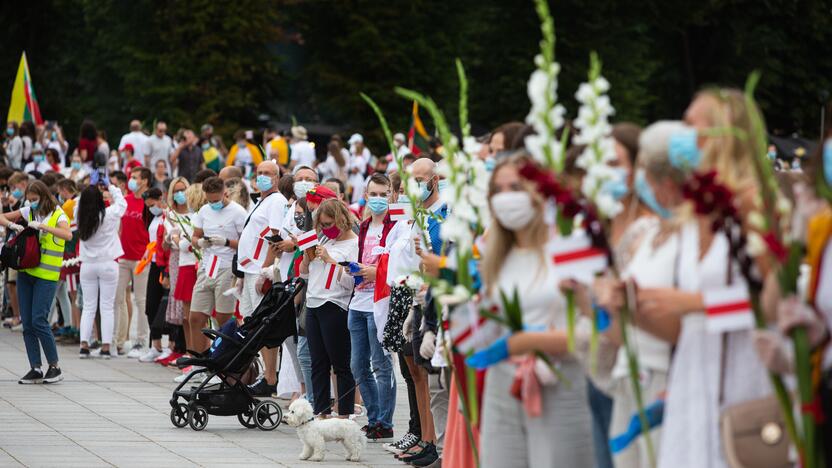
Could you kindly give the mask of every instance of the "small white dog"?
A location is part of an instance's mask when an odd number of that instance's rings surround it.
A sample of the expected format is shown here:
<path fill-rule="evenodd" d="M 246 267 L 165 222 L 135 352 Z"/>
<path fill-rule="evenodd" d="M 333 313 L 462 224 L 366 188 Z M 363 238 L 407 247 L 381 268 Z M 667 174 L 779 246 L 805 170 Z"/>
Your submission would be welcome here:
<path fill-rule="evenodd" d="M 325 442 L 332 441 L 342 442 L 347 452 L 346 461 L 359 461 L 362 452 L 366 445 L 366 437 L 356 422 L 351 420 L 338 418 L 322 419 L 315 417 L 311 404 L 305 399 L 301 398 L 290 404 L 286 419 L 288 425 L 297 429 L 297 433 L 303 445 L 303 449 L 299 456 L 301 460 L 323 461 L 324 457 Z"/>

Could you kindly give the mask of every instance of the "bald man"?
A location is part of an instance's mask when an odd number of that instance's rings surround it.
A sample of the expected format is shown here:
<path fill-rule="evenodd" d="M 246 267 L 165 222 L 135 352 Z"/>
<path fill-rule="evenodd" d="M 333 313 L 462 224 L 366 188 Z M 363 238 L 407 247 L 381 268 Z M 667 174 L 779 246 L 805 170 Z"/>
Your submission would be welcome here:
<path fill-rule="evenodd" d="M 264 237 L 278 234 L 284 223 L 284 215 L 287 210 L 287 199 L 278 191 L 279 169 L 275 161 L 269 160 L 258 164 L 256 171 L 256 184 L 261 193 L 261 197 L 250 213 L 240 237 L 237 254 L 237 269 L 244 274 L 242 293 L 239 306 L 240 314 L 244 317 L 250 316 L 263 298 L 259 286 L 262 286 L 264 277 L 274 281 L 283 279 L 275 276 L 272 268 L 275 258 L 275 254 Z M 269 397 L 276 391 L 276 375 L 277 349 L 264 348 L 262 352 L 265 364 L 264 378 L 251 385 L 250 389 L 254 396 Z"/>
<path fill-rule="evenodd" d="M 140 121 L 135 119 L 130 122 L 130 133 L 123 135 L 118 148 L 123 148 L 128 144 L 132 145 L 134 149 L 134 158 L 146 166 L 146 159 L 150 154 L 150 142 L 149 137 L 142 132 L 142 125 Z"/>
<path fill-rule="evenodd" d="M 233 178 L 237 178 L 242 179 L 243 177 L 243 172 L 239 167 L 235 166 L 226 166 L 219 171 L 218 177 L 225 182 L 226 181 Z"/>

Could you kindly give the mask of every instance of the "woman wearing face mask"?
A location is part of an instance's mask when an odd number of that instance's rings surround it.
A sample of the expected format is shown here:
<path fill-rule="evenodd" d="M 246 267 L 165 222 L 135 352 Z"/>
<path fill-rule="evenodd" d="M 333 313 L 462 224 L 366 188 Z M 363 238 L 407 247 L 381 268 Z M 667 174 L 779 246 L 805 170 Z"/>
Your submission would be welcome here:
<path fill-rule="evenodd" d="M 77 183 L 86 177 L 88 173 L 84 168 L 82 163 L 82 159 L 80 155 L 76 153 L 71 158 L 70 168 L 64 168 L 62 172 L 65 177 L 72 180 Z"/>
<path fill-rule="evenodd" d="M 358 258 L 358 238 L 351 230 L 349 211 L 340 200 L 324 200 L 318 208 L 314 220 L 315 229 L 324 236 L 318 246 L 306 250 L 300 268 L 301 275 L 308 275 L 306 298 L 307 303 L 306 332 L 312 363 L 312 383 L 315 413 L 324 417 L 330 415 L 330 368 L 337 378 L 339 400 L 336 404 L 339 416 L 345 418 L 354 412 L 355 384 L 350 367 L 350 339 L 348 324 L 348 308 L 354 285 L 354 279 L 344 267 L 339 266 L 338 262 L 356 262 Z"/>
<path fill-rule="evenodd" d="M 118 265 L 115 260 L 123 254 L 118 232 L 121 222 L 121 217 L 127 209 L 127 203 L 120 189 L 112 184 L 107 188 L 111 201 L 110 205 L 106 206 L 102 195 L 103 185 L 97 186 L 89 186 L 83 190 L 79 198 L 76 214 L 80 244 L 81 269 L 80 274 L 84 300 L 80 330 L 80 358 L 84 359 L 90 357 L 89 345 L 92 335 L 96 312 L 100 306 L 101 322 L 100 328 L 102 341 L 101 357 L 109 360 L 114 328 L 114 308 L 118 277 Z"/>
<path fill-rule="evenodd" d="M 168 302 L 165 312 L 165 320 L 175 337 L 175 350 L 167 359 L 159 363 L 165 365 L 170 365 L 187 352 L 187 343 L 189 339 L 187 323 L 187 314 L 193 289 L 196 279 L 196 258 L 187 239 L 192 235 L 193 229 L 190 220 L 193 214 L 189 208 L 186 193 L 189 186 L 188 180 L 180 176 L 171 181 L 166 203 L 170 208 L 165 217 L 164 230 L 164 243 L 171 251 L 168 259 L 169 283 L 170 287 Z"/>
<path fill-rule="evenodd" d="M 242 168 L 246 177 L 263 161 L 263 156 L 258 147 L 248 142 L 246 138 L 245 131 L 239 129 L 234 136 L 236 143 L 230 148 L 225 166 L 237 166 Z"/>
<path fill-rule="evenodd" d="M 6 130 L 4 145 L 9 164 L 13 169 L 20 170 L 23 166 L 23 145 L 21 137 L 19 135 L 19 127 L 17 122 L 12 121 L 8 123 Z"/>
<path fill-rule="evenodd" d="M 41 181 L 34 181 L 27 186 L 25 196 L 30 204 L 0 217 L 0 225 L 19 232 L 23 229 L 20 225 L 10 222 L 22 219 L 28 223 L 28 227 L 39 231 L 39 241 L 41 249 L 40 263 L 37 267 L 18 271 L 17 291 L 25 345 L 31 369 L 18 383 L 24 384 L 53 383 L 62 380 L 54 337 L 48 322 L 48 316 L 52 298 L 56 291 L 63 257 L 64 243 L 72 238 L 68 219 L 47 187 Z M 45 375 L 41 369 L 41 347 L 50 366 Z"/>
<path fill-rule="evenodd" d="M 163 298 L 167 295 L 169 284 L 169 278 L 166 270 L 167 262 L 167 256 L 161 241 L 164 236 L 164 225 L 166 218 L 164 214 L 165 206 L 162 191 L 154 187 L 143 193 L 142 197 L 146 207 L 152 217 L 147 230 L 149 239 L 158 243 L 153 252 L 146 251 L 141 262 L 149 262 L 149 270 L 146 294 L 145 310 L 150 331 L 151 346 L 145 354 L 139 358 L 139 362 L 152 362 L 165 359 L 174 351 L 169 348 L 162 349 L 161 339 L 165 329 L 164 317 L 157 317 Z"/>
<path fill-rule="evenodd" d="M 32 149 L 32 162 L 27 163 L 23 171 L 28 174 L 34 171 L 44 174 L 48 171 L 53 170 L 52 166 L 47 162 L 42 146 L 37 142 Z"/>
<path fill-rule="evenodd" d="M 540 406 L 534 408 L 533 401 L 520 402 L 511 395 L 511 387 L 519 370 L 516 362 L 501 362 L 490 369 L 486 376 L 483 407 L 480 459 L 483 467 L 517 467 L 590 466 L 593 462 L 593 454 L 590 415 L 586 397 L 586 379 L 578 362 L 567 351 L 565 300 L 556 285 L 560 279 L 546 255 L 546 245 L 549 240 L 549 230 L 543 219 L 543 200 L 519 174 L 518 168 L 527 162 L 528 158 L 511 158 L 498 164 L 492 175 L 489 192 L 491 211 L 496 218 L 489 230 L 486 252 L 482 264 L 484 294 L 499 305 L 501 292 L 510 296 L 517 291 L 525 326 L 565 330 L 551 337 L 551 357 L 570 384 L 555 382 L 540 387 Z M 527 355 L 522 358 L 524 368 L 533 367 L 534 356 Z"/>

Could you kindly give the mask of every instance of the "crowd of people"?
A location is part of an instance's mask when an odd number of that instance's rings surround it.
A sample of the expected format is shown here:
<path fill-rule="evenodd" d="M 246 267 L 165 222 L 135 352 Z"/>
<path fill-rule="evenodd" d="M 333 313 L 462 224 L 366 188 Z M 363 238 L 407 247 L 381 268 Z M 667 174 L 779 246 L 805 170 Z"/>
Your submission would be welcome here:
<path fill-rule="evenodd" d="M 251 316 L 271 284 L 302 276 L 307 284 L 296 305 L 299 333 L 278 349 L 262 349 L 263 372 L 249 388 L 253 396 L 307 398 L 319 417 L 348 417 L 366 410 L 366 436 L 412 466 L 503 467 L 595 466 L 648 467 L 695 467 L 726 466 L 728 458 L 720 420 L 725 408 L 772 394 L 767 371 L 789 374 L 788 352 L 781 339 L 797 326 L 808 327 L 813 344 L 823 351 L 832 319 L 832 277 L 822 266 L 832 258 L 829 204 L 814 193 L 810 170 L 777 173 L 782 188 L 796 206 L 793 230 L 817 248 L 802 301 L 796 301 L 765 285 L 771 325 L 767 332 L 746 329 L 714 334 L 706 327 L 704 291 L 743 281 L 725 236 L 712 230 L 710 216 L 692 211 L 683 193 L 687 172 L 670 161 L 671 148 L 681 142 L 697 150 L 699 169 L 716 171 L 721 180 L 739 193 L 755 193 L 758 184 L 749 171 L 757 147 L 733 135 L 708 130 L 733 126 L 751 133 L 746 100 L 734 89 L 700 91 L 680 121 L 660 121 L 644 127 L 622 122 L 613 126 L 616 159 L 610 163 L 621 177 L 604 187 L 626 208 L 609 222 L 609 240 L 620 277 L 605 273 L 586 283 L 567 278 L 548 253 L 561 240 L 539 187 L 525 176 L 523 168 L 536 164 L 523 145 L 533 128 L 517 121 L 504 124 L 478 139 L 476 154 L 489 170 L 488 199 L 492 220 L 474 244 L 475 263 L 470 272 L 480 298 L 501 305 L 504 294 L 517 292 L 524 330 L 507 333 L 466 356 L 448 343 L 457 304 L 438 300 L 429 278 L 445 278 L 457 267 L 439 232 L 450 211 L 443 149 L 413 155 L 403 133 L 394 135 L 395 150 L 374 156 L 358 133 L 346 140 L 334 134 L 324 149 L 313 145 L 305 128 L 237 131 L 229 148 L 208 124 L 198 131 L 182 128 L 169 137 L 166 122 L 156 122 L 151 136 L 134 120 L 114 150 L 92 121 L 83 122 L 76 142 L 68 142 L 60 125 L 8 122 L 3 148 L 5 165 L 0 172 L 6 243 L 34 229 L 41 253 L 38 266 L 5 270 L 6 327 L 23 332 L 30 369 L 20 384 L 56 383 L 62 378 L 56 341 L 78 346 L 80 359 L 123 357 L 174 367 L 179 358 L 208 351 L 212 343 L 200 330 Z M 627 354 L 622 346 L 622 309 L 634 316 L 630 337 L 640 363 L 640 395 L 632 388 Z M 663 422 L 649 430 L 650 442 L 636 429 L 638 401 L 664 404 Z M 393 428 L 397 397 L 396 366 L 406 383 L 409 425 Z M 609 319 L 590 367 L 590 335 L 583 326 L 601 310 Z M 391 216 L 390 205 L 412 200 L 429 215 L 422 227 L 406 216 Z M 584 148 L 570 142 L 564 172 L 575 189 L 585 174 L 576 160 Z M 813 167 L 832 181 L 832 138 L 818 148 Z M 573 297 L 581 317 L 576 338 L 567 334 L 567 297 Z M 827 410 L 830 379 L 826 373 L 819 386 L 822 406 Z M 317 245 L 304 249 L 303 234 L 316 231 Z M 540 365 L 539 355 L 550 356 L 558 375 Z M 379 305 L 380 290 L 389 290 L 389 305 Z M 188 367 L 175 379 L 178 383 L 197 369 Z M 411 198 L 403 180 L 418 188 Z"/>

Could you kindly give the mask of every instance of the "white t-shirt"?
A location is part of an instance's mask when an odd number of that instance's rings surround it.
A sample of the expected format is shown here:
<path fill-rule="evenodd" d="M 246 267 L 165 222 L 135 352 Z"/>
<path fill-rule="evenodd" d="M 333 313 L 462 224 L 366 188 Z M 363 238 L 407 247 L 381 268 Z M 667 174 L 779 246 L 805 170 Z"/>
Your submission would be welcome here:
<path fill-rule="evenodd" d="M 320 258 L 316 258 L 310 262 L 306 298 L 308 307 L 313 308 L 319 307 L 328 302 L 332 302 L 347 311 L 350 300 L 354 285 L 354 278 L 345 272 L 342 266 L 337 264 L 324 263 Z M 328 239 L 323 240 L 321 244 L 336 262 L 348 261 L 356 262 L 358 254 L 358 243 L 357 236 L 346 240 L 334 242 Z"/>
<path fill-rule="evenodd" d="M 230 240 L 237 240 L 242 232 L 247 214 L 244 208 L 235 202 L 231 201 L 220 211 L 213 210 L 209 203 L 203 206 L 192 220 L 194 228 L 201 229 L 206 239 L 212 236 L 221 236 Z M 203 259 L 210 255 L 218 257 L 220 268 L 230 267 L 235 250 L 225 246 L 209 246 L 203 250 Z"/>
<path fill-rule="evenodd" d="M 360 155 L 353 155 L 350 160 L 349 165 L 349 170 L 348 183 L 352 190 L 351 202 L 356 203 L 363 197 L 365 185 L 365 173 L 367 165 L 367 159 Z"/>
<path fill-rule="evenodd" d="M 9 160 L 10 165 L 15 169 L 19 169 L 22 165 L 23 151 L 23 145 L 21 137 L 15 135 L 12 139 L 7 142 L 6 150 Z"/>
<path fill-rule="evenodd" d="M 238 270 L 254 274 L 260 271 L 267 256 L 268 244 L 264 237 L 272 235 L 272 231 L 279 231 L 284 223 L 284 215 L 286 211 L 287 199 L 279 192 L 275 192 L 262 199 L 255 205 L 241 234 L 238 249 Z"/>
<path fill-rule="evenodd" d="M 377 265 L 381 254 L 378 250 L 381 249 L 380 244 L 383 233 L 384 224 L 373 225 L 372 222 L 368 229 L 364 242 L 362 258 L 357 262 L 366 265 Z M 368 281 L 365 278 L 362 282 L 355 286 L 355 291 L 350 305 L 350 309 L 365 312 L 373 312 L 374 290 L 375 281 Z"/>
<path fill-rule="evenodd" d="M 415 252 L 415 247 L 413 238 L 418 232 L 414 227 L 413 222 L 398 221 L 388 234 L 385 244 L 389 247 L 390 253 L 388 264 L 387 284 L 392 286 L 400 278 L 418 272 L 419 268 L 420 258 Z"/>
<path fill-rule="evenodd" d="M 61 167 L 65 166 L 66 161 L 65 156 L 66 158 L 66 152 L 64 148 L 63 148 L 58 140 L 48 140 L 44 146 L 47 149 L 53 149 L 58 152 Z"/>
<path fill-rule="evenodd" d="M 316 160 L 315 150 L 308 141 L 304 140 L 291 144 L 291 160 L 296 163 L 296 166 L 303 166 L 314 167 Z"/>
<path fill-rule="evenodd" d="M 127 203 L 120 189 L 114 185 L 110 185 L 108 189 L 112 200 L 111 205 L 105 208 L 105 215 L 97 231 L 87 240 L 80 240 L 80 257 L 82 262 L 93 263 L 115 260 L 124 254 L 119 235 L 121 218 L 127 208 Z M 75 206 L 74 220 L 78 221 L 78 202 Z"/>
<path fill-rule="evenodd" d="M 167 134 L 160 138 L 155 133 L 148 138 L 148 144 L 151 160 L 149 169 L 155 170 L 155 165 L 157 161 L 162 160 L 166 163 L 168 174 L 171 174 L 170 161 L 170 156 L 174 150 L 172 140 Z M 146 162 L 142 159 L 138 159 L 140 163 L 144 164 Z"/>
<path fill-rule="evenodd" d="M 31 154 L 33 149 L 33 142 L 31 137 L 27 136 L 22 136 L 21 138 L 23 149 L 23 160 L 28 160 L 31 158 Z"/>
<path fill-rule="evenodd" d="M 192 244 L 188 239 L 192 238 L 193 234 L 193 229 L 192 220 L 195 214 L 191 212 L 182 214 L 178 213 L 170 212 L 166 220 L 166 228 L 175 229 L 179 229 L 180 233 L 177 247 L 179 262 L 179 266 L 189 266 L 196 265 L 197 261 L 196 256 L 193 252 Z M 175 221 L 177 216 L 181 221 Z"/>
<path fill-rule="evenodd" d="M 118 147 L 119 151 L 127 144 L 131 144 L 134 149 L 134 156 L 144 165 L 144 156 L 150 154 L 149 141 L 149 137 L 140 131 L 134 131 L 123 136 Z"/>
<path fill-rule="evenodd" d="M 325 181 L 330 178 L 337 178 L 343 180 L 344 172 L 344 168 L 338 165 L 337 161 L 333 156 L 328 154 L 325 161 L 317 166 L 317 169 L 320 174 L 320 180 Z"/>
<path fill-rule="evenodd" d="M 39 163 L 35 163 L 34 161 L 27 163 L 23 171 L 28 174 L 33 171 L 37 171 L 44 175 L 48 171 L 52 171 L 52 167 L 48 162 L 44 161 Z"/>
<path fill-rule="evenodd" d="M 149 238 L 151 242 L 155 241 L 157 238 L 157 234 L 159 226 L 164 222 L 164 218 L 162 215 L 155 216 L 151 221 L 150 225 L 148 227 L 148 232 Z M 152 263 L 156 261 L 156 255 L 154 250 L 154 252 L 151 259 Z"/>

